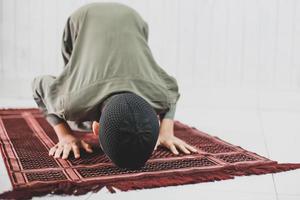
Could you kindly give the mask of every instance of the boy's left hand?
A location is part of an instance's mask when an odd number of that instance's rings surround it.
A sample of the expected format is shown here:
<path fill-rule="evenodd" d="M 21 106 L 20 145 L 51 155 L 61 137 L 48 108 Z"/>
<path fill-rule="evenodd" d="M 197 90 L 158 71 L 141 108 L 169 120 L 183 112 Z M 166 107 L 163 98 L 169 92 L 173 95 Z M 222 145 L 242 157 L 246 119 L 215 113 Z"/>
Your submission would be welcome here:
<path fill-rule="evenodd" d="M 196 149 L 192 146 L 188 144 L 184 141 L 178 138 L 174 135 L 174 120 L 172 119 L 165 118 L 161 120 L 159 134 L 157 142 L 155 146 L 154 150 L 156 150 L 158 146 L 162 145 L 169 149 L 173 154 L 178 155 L 179 153 L 177 149 L 177 148 L 181 150 L 183 152 L 187 154 L 190 154 L 190 152 L 197 152 L 197 149 Z"/>
<path fill-rule="evenodd" d="M 160 132 L 159 135 L 156 145 L 154 149 L 154 150 L 158 149 L 156 148 L 161 145 L 164 146 L 170 150 L 173 154 L 178 155 L 179 153 L 177 149 L 177 148 L 179 149 L 186 154 L 190 154 L 190 152 L 197 152 L 197 149 L 196 149 L 192 146 L 188 144 L 182 140 L 176 137 L 172 131 L 168 131 L 170 132 Z"/>

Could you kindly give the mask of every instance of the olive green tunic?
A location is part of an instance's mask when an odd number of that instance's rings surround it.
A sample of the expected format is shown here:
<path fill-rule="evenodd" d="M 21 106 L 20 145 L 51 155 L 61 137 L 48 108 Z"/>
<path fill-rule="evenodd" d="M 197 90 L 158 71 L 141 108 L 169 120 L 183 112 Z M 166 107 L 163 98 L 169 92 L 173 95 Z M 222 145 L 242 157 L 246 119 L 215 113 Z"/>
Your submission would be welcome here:
<path fill-rule="evenodd" d="M 176 104 L 180 96 L 176 79 L 165 72 L 155 61 L 147 42 L 148 38 L 148 25 L 135 10 L 125 5 L 118 3 L 101 3 L 97 2 L 84 5 L 75 11 L 70 15 L 64 28 L 62 46 L 62 53 L 65 65 L 61 74 L 56 77 L 48 75 L 36 77 L 32 83 L 33 96 L 39 107 L 43 110 L 45 114 L 59 117 L 60 119 L 72 121 L 89 121 L 98 120 L 101 114 L 100 109 L 101 103 L 113 93 L 124 91 L 130 91 L 144 98 L 155 110 L 158 114 L 165 113 L 164 118 L 174 119 Z"/>

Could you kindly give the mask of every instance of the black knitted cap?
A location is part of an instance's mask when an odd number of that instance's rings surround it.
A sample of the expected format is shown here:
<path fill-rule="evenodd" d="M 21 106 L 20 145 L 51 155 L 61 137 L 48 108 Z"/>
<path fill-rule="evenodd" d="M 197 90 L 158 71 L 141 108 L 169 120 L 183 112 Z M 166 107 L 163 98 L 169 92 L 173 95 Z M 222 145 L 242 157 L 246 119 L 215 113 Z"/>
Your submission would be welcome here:
<path fill-rule="evenodd" d="M 99 134 L 99 139 L 104 152 L 111 160 L 114 164 L 121 168 L 138 169 L 144 166 L 146 162 L 150 157 L 153 151 L 158 138 L 159 130 L 159 124 L 156 112 L 150 104 L 143 98 L 131 92 L 125 92 L 123 93 L 113 95 L 103 108 L 99 123 L 100 123 Z"/>

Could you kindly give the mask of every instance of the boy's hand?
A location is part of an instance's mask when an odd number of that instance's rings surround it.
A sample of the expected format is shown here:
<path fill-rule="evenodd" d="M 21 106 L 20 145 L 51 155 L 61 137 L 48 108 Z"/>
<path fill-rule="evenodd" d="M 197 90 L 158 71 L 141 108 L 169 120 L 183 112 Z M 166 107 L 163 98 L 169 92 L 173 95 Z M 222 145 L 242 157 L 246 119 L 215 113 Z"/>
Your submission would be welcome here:
<path fill-rule="evenodd" d="M 179 153 L 177 149 L 177 148 L 179 149 L 186 154 L 190 154 L 190 152 L 197 152 L 197 150 L 193 147 L 182 140 L 178 138 L 171 133 L 165 133 L 163 134 L 159 134 L 159 136 L 154 150 L 156 150 L 158 146 L 162 145 L 169 149 L 173 154 L 178 155 Z"/>
<path fill-rule="evenodd" d="M 182 140 L 174 136 L 174 124 L 173 120 L 169 119 L 163 119 L 161 123 L 159 135 L 156 145 L 154 149 L 154 150 L 158 149 L 156 148 L 161 145 L 164 146 L 170 150 L 174 154 L 179 154 L 177 148 L 181 150 L 183 152 L 187 154 L 190 154 L 190 152 L 197 152 L 197 149 L 196 149 L 192 146 L 188 144 Z"/>
<path fill-rule="evenodd" d="M 62 153 L 62 159 L 67 159 L 71 151 L 72 153 L 73 151 L 75 159 L 80 157 L 80 148 L 82 148 L 86 151 L 90 153 L 94 152 L 93 151 L 90 144 L 89 144 L 82 140 L 78 139 L 72 135 L 64 135 L 64 136 L 60 138 L 59 142 L 49 150 L 49 156 L 54 156 L 54 158 L 60 158 Z"/>

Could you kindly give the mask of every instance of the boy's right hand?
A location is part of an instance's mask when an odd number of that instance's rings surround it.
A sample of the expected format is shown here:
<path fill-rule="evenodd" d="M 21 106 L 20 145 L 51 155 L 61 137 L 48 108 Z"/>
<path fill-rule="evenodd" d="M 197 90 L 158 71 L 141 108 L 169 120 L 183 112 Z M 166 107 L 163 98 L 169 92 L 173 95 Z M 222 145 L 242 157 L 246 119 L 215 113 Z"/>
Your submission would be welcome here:
<path fill-rule="evenodd" d="M 62 159 L 67 159 L 71 151 L 72 153 L 73 151 L 75 159 L 80 157 L 80 148 L 82 148 L 86 151 L 90 153 L 94 152 L 93 151 L 91 145 L 87 143 L 83 140 L 77 138 L 70 134 L 71 135 L 64 135 L 64 136 L 60 138 L 59 142 L 49 150 L 49 156 L 54 156 L 54 158 L 60 158 L 62 153 Z"/>

